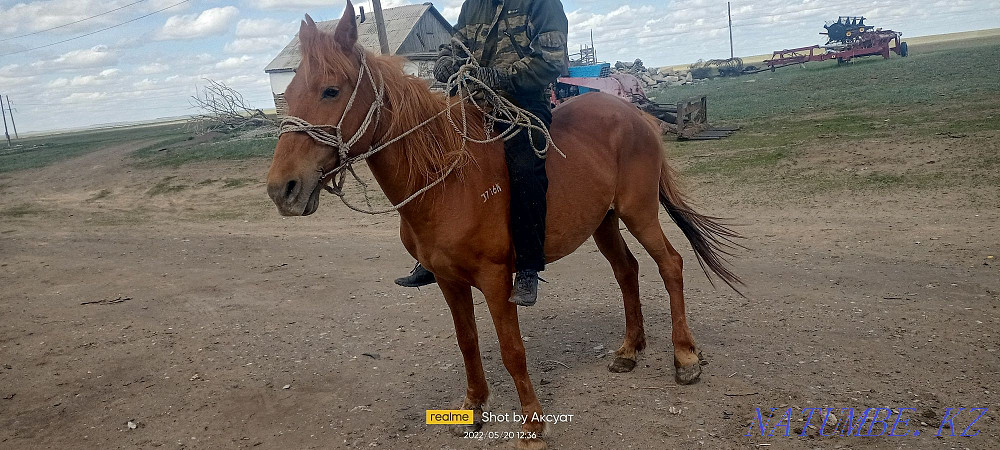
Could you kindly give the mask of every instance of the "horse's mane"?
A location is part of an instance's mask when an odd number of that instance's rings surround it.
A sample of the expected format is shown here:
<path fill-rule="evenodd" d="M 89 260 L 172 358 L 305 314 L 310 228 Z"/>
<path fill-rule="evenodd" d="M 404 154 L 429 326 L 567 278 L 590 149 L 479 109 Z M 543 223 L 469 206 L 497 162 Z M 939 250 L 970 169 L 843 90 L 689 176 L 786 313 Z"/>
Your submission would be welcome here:
<path fill-rule="evenodd" d="M 426 81 L 403 73 L 404 58 L 392 56 L 378 56 L 357 46 L 352 57 L 345 55 L 329 34 L 322 39 L 317 39 L 312 48 L 304 57 L 301 69 L 305 71 L 304 76 L 311 77 L 311 71 L 319 71 L 323 74 L 337 74 L 347 78 L 352 85 L 356 85 L 359 72 L 358 62 L 363 51 L 377 83 L 380 75 L 385 82 L 386 102 L 376 138 L 385 142 L 410 131 L 415 130 L 397 144 L 406 157 L 411 180 L 418 174 L 423 178 L 436 178 L 442 176 L 456 161 L 460 168 L 473 160 L 467 148 L 463 148 L 463 140 L 445 114 L 419 128 L 415 128 L 431 117 L 448 108 L 445 94 L 431 92 Z M 477 139 L 482 139 L 485 134 L 482 114 L 475 106 L 466 109 L 468 114 L 469 134 Z M 461 129 L 460 108 L 454 107 L 454 116 Z M 353 111 L 367 111 L 367 107 L 356 105 Z"/>

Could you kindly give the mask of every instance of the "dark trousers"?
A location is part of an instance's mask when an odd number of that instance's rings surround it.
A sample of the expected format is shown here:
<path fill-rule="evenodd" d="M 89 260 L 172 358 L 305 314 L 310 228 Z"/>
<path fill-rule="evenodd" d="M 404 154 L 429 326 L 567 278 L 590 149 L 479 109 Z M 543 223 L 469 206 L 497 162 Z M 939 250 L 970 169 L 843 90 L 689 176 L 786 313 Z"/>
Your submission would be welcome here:
<path fill-rule="evenodd" d="M 533 270 L 542 271 L 545 267 L 546 196 L 548 184 L 545 168 L 545 160 L 538 158 L 529 139 L 529 130 L 523 130 L 505 143 L 505 152 L 510 182 L 511 231 L 516 254 L 515 270 Z M 552 113 L 548 98 L 537 94 L 515 97 L 514 102 L 539 118 L 546 129 L 550 127 L 552 120 Z M 544 148 L 546 143 L 544 135 L 534 130 L 532 138 L 535 146 L 540 149 Z"/>

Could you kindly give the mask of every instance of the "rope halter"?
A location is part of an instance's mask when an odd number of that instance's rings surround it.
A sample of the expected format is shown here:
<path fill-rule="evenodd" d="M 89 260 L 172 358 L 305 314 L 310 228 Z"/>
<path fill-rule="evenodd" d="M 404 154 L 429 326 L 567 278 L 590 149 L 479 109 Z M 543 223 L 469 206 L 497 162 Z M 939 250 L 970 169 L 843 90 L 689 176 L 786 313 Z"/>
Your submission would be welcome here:
<path fill-rule="evenodd" d="M 370 129 L 377 127 L 385 100 L 385 82 L 380 73 L 376 83 L 375 75 L 368 65 L 366 54 L 362 49 L 358 79 L 344 112 L 337 125 L 314 125 L 303 119 L 293 116 L 286 116 L 282 118 L 279 131 L 279 137 L 287 133 L 304 133 L 318 143 L 334 148 L 338 151 L 338 166 L 329 171 L 320 170 L 320 183 L 331 177 L 335 177 L 334 184 L 323 188 L 343 199 L 343 188 L 348 171 L 354 175 L 353 164 L 363 160 L 375 153 L 373 150 L 354 157 L 349 156 L 350 151 Z M 359 91 L 366 77 L 374 89 L 375 99 L 370 106 L 364 120 L 352 137 L 345 141 L 343 134 L 343 124 L 354 105 Z"/>
<path fill-rule="evenodd" d="M 325 185 L 324 189 L 340 198 L 347 207 L 358 212 L 374 215 L 396 212 L 443 182 L 458 168 L 461 160 L 456 160 L 439 178 L 401 202 L 389 208 L 378 210 L 366 210 L 353 205 L 347 199 L 343 189 L 349 173 L 363 188 L 366 201 L 371 209 L 367 185 L 356 172 L 353 165 L 374 155 L 441 117 L 446 116 L 454 129 L 462 138 L 462 151 L 466 151 L 468 143 L 483 144 L 509 140 L 523 128 L 544 134 L 546 147 L 539 151 L 534 143 L 533 133 L 528 133 L 531 144 L 539 158 L 545 159 L 550 148 L 554 148 L 561 156 L 566 157 L 555 145 L 549 132 L 535 115 L 519 107 L 470 74 L 479 64 L 472 57 L 447 81 L 446 92 L 459 92 L 457 97 L 448 97 L 445 109 L 398 136 L 354 157 L 349 156 L 350 150 L 373 126 L 377 127 L 385 101 L 385 80 L 380 72 L 377 80 L 367 61 L 366 53 L 362 48 L 358 81 L 338 125 L 314 125 L 299 117 L 287 116 L 282 119 L 278 137 L 287 133 L 304 133 L 318 143 L 334 148 L 338 151 L 340 165 L 329 171 L 320 170 L 320 184 L 330 177 L 334 177 L 332 185 Z M 345 141 L 343 134 L 343 123 L 354 104 L 365 77 L 374 88 L 375 97 L 360 127 L 351 138 Z M 470 134 L 467 110 L 468 102 L 477 92 L 485 92 L 486 101 L 494 107 L 488 111 L 478 104 L 472 103 L 486 118 L 488 134 L 485 139 L 477 139 Z M 497 123 L 509 125 L 506 130 L 494 136 L 489 136 L 490 130 Z M 472 54 L 463 43 L 453 40 L 468 54 Z M 457 122 L 452 108 L 459 109 L 461 119 Z"/>

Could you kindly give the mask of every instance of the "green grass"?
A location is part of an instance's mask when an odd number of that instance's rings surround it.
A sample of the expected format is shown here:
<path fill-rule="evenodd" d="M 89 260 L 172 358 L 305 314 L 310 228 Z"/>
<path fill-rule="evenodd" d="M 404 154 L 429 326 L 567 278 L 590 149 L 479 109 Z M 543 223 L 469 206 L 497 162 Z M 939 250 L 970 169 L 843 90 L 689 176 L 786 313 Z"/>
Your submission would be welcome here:
<path fill-rule="evenodd" d="M 715 121 L 733 121 L 746 125 L 767 125 L 772 118 L 787 118 L 818 113 L 849 112 L 876 112 L 888 115 L 934 112 L 936 107 L 961 102 L 968 102 L 974 111 L 998 111 L 995 99 L 983 99 L 983 95 L 1000 93 L 1000 78 L 987 61 L 1000 61 L 1000 43 L 996 40 L 977 41 L 953 44 L 960 47 L 937 47 L 928 53 L 916 46 L 908 58 L 894 57 L 888 61 L 878 57 L 861 59 L 841 66 L 834 61 L 796 66 L 735 78 L 713 80 L 705 83 L 655 90 L 650 95 L 659 101 L 669 103 L 697 95 L 708 95 L 710 116 Z M 993 127 L 1000 128 L 998 121 L 993 121 Z"/>
<path fill-rule="evenodd" d="M 706 158 L 694 161 L 688 168 L 686 172 L 693 175 L 716 174 L 726 176 L 735 176 L 746 171 L 767 171 L 789 156 L 789 149 L 764 149 L 762 150 L 751 150 L 724 158 Z"/>
<path fill-rule="evenodd" d="M 135 164 L 140 167 L 150 168 L 155 167 L 177 167 L 187 164 L 207 161 L 230 160 L 244 160 L 258 158 L 268 158 L 272 156 L 277 142 L 277 138 L 263 138 L 248 140 L 228 140 L 222 139 L 199 143 L 189 143 L 185 140 L 164 144 L 153 145 L 138 150 L 132 154 Z"/>
<path fill-rule="evenodd" d="M 141 167 L 176 167 L 186 164 L 214 160 L 240 160 L 271 157 L 277 140 L 273 138 L 263 138 L 248 140 L 230 140 L 230 136 L 220 135 L 198 136 L 184 124 L 162 125 L 76 132 L 21 139 L 12 149 L 0 148 L 0 173 L 5 173 L 43 167 L 113 146 L 133 144 L 139 148 L 132 153 L 133 163 Z"/>
<path fill-rule="evenodd" d="M 834 61 L 790 67 L 737 78 L 716 79 L 693 85 L 651 90 L 650 96 L 665 104 L 696 96 L 707 95 L 711 123 L 740 125 L 743 129 L 731 138 L 719 141 L 671 143 L 672 151 L 687 175 L 711 182 L 720 182 L 737 189 L 748 187 L 805 196 L 844 191 L 915 189 L 1000 182 L 997 168 L 1000 157 L 988 145 L 1000 129 L 1000 78 L 992 61 L 1000 61 L 1000 37 L 911 46 L 911 57 L 886 60 L 879 57 L 861 59 L 841 66 Z M 932 142 L 944 151 L 938 164 L 912 167 L 907 158 L 919 158 L 896 148 L 897 155 L 880 155 L 880 147 L 904 141 L 908 144 Z M 829 164 L 830 154 L 843 155 L 838 164 Z M 864 147 L 864 154 L 850 154 L 854 149 Z M 851 164 L 868 165 L 854 172 Z"/>
<path fill-rule="evenodd" d="M 5 173 L 28 169 L 43 167 L 61 161 L 81 156 L 111 146 L 126 144 L 132 142 L 150 140 L 169 140 L 186 133 L 182 125 L 173 124 L 144 127 L 135 127 L 70 133 L 21 139 L 13 149 L 0 148 L 0 173 Z"/>

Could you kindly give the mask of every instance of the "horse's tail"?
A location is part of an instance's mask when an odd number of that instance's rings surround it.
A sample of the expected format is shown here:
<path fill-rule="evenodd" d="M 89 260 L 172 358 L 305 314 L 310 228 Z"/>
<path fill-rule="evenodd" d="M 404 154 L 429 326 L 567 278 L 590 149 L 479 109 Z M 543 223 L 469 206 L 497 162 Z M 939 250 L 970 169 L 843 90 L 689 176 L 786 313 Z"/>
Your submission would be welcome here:
<path fill-rule="evenodd" d="M 735 284 L 746 285 L 731 269 L 725 255 L 732 256 L 731 250 L 744 247 L 735 241 L 743 238 L 740 234 L 733 230 L 718 218 L 704 215 L 695 211 L 687 204 L 685 195 L 678 188 L 675 170 L 664 160 L 662 164 L 659 193 L 660 202 L 673 220 L 690 242 L 696 254 L 700 266 L 714 286 L 709 269 L 742 297 L 742 292 L 736 288 Z"/>

